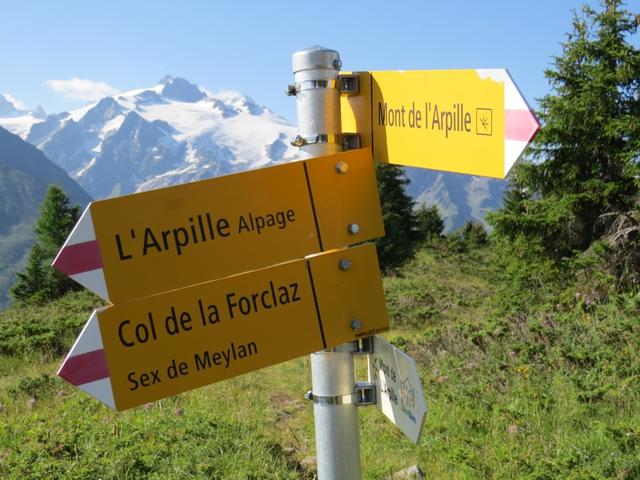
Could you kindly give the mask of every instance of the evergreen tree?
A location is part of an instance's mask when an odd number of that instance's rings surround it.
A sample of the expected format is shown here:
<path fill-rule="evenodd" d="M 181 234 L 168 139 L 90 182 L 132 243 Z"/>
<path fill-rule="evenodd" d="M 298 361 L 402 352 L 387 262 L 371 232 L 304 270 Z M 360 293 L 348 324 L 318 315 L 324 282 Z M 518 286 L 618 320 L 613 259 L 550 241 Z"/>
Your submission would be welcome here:
<path fill-rule="evenodd" d="M 467 221 L 461 230 L 464 240 L 473 247 L 477 247 L 485 245 L 488 243 L 488 236 L 483 224 L 478 222 L 471 221 Z"/>
<path fill-rule="evenodd" d="M 388 164 L 376 164 L 376 173 L 385 230 L 385 236 L 377 240 L 377 249 L 381 270 L 392 270 L 398 267 L 414 255 L 419 239 L 413 200 L 405 192 L 404 188 L 409 182 L 400 166 Z"/>
<path fill-rule="evenodd" d="M 66 276 L 55 270 L 50 265 L 54 258 L 73 228 L 79 217 L 79 206 L 69 206 L 69 196 L 57 186 L 50 186 L 42 205 L 39 219 L 35 228 L 36 240 L 30 254 L 27 266 L 24 272 L 17 274 L 17 281 L 11 289 L 12 296 L 18 301 L 41 301 L 55 299 L 72 290 L 79 288 L 75 282 Z"/>
<path fill-rule="evenodd" d="M 458 253 L 464 253 L 488 244 L 488 236 L 483 224 L 469 220 L 460 228 L 448 236 L 447 241 L 447 246 L 450 251 Z"/>
<path fill-rule="evenodd" d="M 530 149 L 535 161 L 517 167 L 502 209 L 489 217 L 496 233 L 511 239 L 522 236 L 539 245 L 553 258 L 559 259 L 587 249 L 595 241 L 605 236 L 609 228 L 611 213 L 632 211 L 639 191 L 640 123 L 640 51 L 628 42 L 627 38 L 637 32 L 639 18 L 623 9 L 621 0 L 602 0 L 600 12 L 585 5 L 582 16 L 574 15 L 573 30 L 562 45 L 562 55 L 554 59 L 553 68 L 545 72 L 554 92 L 541 98 L 539 115 L 544 126 Z"/>
<path fill-rule="evenodd" d="M 68 236 L 79 217 L 79 206 L 70 206 L 68 195 L 57 186 L 50 186 L 41 207 L 40 215 L 35 230 L 39 244 L 47 256 L 54 258 Z"/>
<path fill-rule="evenodd" d="M 417 230 L 422 241 L 427 241 L 439 238 L 441 237 L 444 231 L 444 222 L 441 216 L 437 205 L 426 206 L 426 204 L 422 204 L 416 212 L 416 216 Z"/>
<path fill-rule="evenodd" d="M 30 252 L 26 267 L 24 272 L 16 274 L 17 278 L 16 283 L 11 287 L 10 292 L 15 299 L 25 301 L 31 299 L 40 292 L 44 292 L 46 283 L 46 275 L 44 263 L 45 257 L 40 245 L 36 241 Z"/>

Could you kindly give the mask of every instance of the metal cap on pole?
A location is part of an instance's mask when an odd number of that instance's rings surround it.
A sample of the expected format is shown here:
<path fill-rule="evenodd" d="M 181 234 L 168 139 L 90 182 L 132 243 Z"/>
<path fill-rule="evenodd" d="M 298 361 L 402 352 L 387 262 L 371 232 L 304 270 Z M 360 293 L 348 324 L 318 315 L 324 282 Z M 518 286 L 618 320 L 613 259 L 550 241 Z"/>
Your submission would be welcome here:
<path fill-rule="evenodd" d="M 361 476 L 358 416 L 356 403 L 347 400 L 353 397 L 355 382 L 355 373 L 352 345 L 341 345 L 331 350 L 312 354 L 311 359 L 313 398 L 325 401 L 314 401 L 314 414 L 316 438 L 316 452 L 319 480 L 359 480 Z M 338 51 L 318 46 L 314 46 L 295 52 L 292 57 L 292 63 L 295 84 L 289 87 L 288 94 L 296 96 L 299 134 L 291 143 L 300 147 L 302 159 L 335 153 L 342 151 L 340 109 L 340 93 L 337 82 L 341 63 Z"/>

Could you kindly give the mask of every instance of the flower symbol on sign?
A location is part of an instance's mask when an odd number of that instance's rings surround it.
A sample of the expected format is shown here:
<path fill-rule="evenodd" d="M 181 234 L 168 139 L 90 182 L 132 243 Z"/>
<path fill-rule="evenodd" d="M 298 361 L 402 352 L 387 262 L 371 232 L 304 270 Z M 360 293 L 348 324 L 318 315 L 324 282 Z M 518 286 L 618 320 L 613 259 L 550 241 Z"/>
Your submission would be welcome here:
<path fill-rule="evenodd" d="M 476 108 L 476 134 L 479 135 L 492 136 L 492 109 L 488 108 Z"/>

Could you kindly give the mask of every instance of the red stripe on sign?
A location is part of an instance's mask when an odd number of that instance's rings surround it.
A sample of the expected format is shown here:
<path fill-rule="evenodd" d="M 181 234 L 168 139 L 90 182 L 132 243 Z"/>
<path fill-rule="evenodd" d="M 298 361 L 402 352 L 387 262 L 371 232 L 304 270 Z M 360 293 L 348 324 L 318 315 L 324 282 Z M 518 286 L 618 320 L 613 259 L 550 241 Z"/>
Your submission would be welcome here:
<path fill-rule="evenodd" d="M 68 275 L 73 275 L 102 268 L 103 264 L 98 243 L 95 239 L 86 242 L 70 245 L 63 248 L 59 253 L 52 265 L 58 270 Z"/>
<path fill-rule="evenodd" d="M 109 377 L 105 353 L 103 349 L 101 349 L 74 356 L 67 358 L 60 369 L 58 375 L 66 380 L 73 385 L 77 386 Z"/>
<path fill-rule="evenodd" d="M 540 127 L 540 125 L 536 117 L 530 110 L 505 110 L 505 116 L 504 120 L 505 124 L 505 139 L 529 142 L 534 136 Z"/>

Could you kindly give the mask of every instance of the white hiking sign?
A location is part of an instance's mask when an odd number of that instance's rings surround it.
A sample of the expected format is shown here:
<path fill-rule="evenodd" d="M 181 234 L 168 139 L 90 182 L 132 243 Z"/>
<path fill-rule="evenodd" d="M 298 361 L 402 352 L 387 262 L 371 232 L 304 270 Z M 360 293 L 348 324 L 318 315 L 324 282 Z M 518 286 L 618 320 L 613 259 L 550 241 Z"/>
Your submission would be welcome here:
<path fill-rule="evenodd" d="M 427 408 L 415 361 L 409 356 L 382 338 L 375 335 L 373 339 L 373 353 L 369 354 L 368 359 L 369 382 L 376 384 L 377 407 L 386 416 L 413 442 L 417 444 L 422 430 Z"/>

